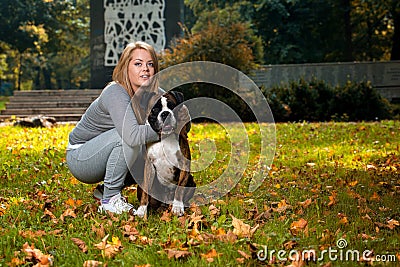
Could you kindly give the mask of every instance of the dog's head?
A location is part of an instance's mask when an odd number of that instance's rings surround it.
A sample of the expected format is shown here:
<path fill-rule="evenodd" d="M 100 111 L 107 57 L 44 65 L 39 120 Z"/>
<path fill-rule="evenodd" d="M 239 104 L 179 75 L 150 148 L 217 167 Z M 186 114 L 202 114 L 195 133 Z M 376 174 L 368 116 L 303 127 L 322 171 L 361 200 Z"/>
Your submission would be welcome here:
<path fill-rule="evenodd" d="M 181 104 L 184 100 L 182 93 L 173 91 L 168 92 L 163 94 L 155 103 L 152 108 L 148 117 L 148 121 L 153 130 L 161 135 L 169 135 L 173 133 L 177 126 L 177 115 L 179 107 L 175 110 L 174 109 Z"/>

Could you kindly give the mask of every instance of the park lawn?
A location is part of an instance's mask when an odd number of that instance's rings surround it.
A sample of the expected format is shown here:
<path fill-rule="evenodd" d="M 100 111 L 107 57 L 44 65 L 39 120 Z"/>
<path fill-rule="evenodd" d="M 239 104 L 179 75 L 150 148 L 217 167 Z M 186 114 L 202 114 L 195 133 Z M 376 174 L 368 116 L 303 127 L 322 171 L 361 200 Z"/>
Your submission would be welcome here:
<path fill-rule="evenodd" d="M 248 168 L 244 172 L 243 179 L 226 195 L 210 204 L 188 209 L 184 217 L 176 218 L 167 212 L 161 213 L 151 212 L 146 221 L 128 215 L 114 216 L 98 214 L 91 195 L 94 185 L 85 185 L 77 181 L 68 170 L 65 161 L 65 150 L 70 124 L 49 129 L 9 127 L 0 127 L 1 186 L 0 184 L 0 266 L 31 266 L 39 262 L 62 266 L 97 266 L 100 262 L 112 266 L 289 266 L 359 266 L 367 264 L 361 256 L 389 261 L 385 266 L 397 266 L 400 261 L 400 121 L 384 121 L 371 123 L 292 123 L 276 124 L 276 151 L 274 161 L 262 185 L 254 193 L 247 190 L 251 176 L 257 169 L 257 152 L 260 148 L 258 124 L 245 124 L 251 150 Z M 201 146 L 209 144 L 205 140 L 214 140 L 215 162 L 207 169 L 193 174 L 198 185 L 206 185 L 223 173 L 229 162 L 231 146 L 228 135 L 217 124 L 194 124 L 189 134 L 193 159 L 200 159 Z M 136 207 L 135 189 L 131 187 L 123 191 Z M 310 262 L 292 259 L 302 252 Z"/>

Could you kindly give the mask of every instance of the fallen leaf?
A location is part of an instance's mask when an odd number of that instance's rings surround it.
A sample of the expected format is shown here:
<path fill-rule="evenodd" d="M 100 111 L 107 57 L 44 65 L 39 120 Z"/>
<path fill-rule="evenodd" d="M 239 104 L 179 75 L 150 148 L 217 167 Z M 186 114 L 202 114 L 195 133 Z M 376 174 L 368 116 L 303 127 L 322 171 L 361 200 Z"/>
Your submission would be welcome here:
<path fill-rule="evenodd" d="M 69 208 L 67 209 L 66 209 L 60 217 L 60 220 L 64 222 L 64 218 L 67 217 L 77 218 L 76 217 L 77 215 L 75 213 L 73 209 Z"/>
<path fill-rule="evenodd" d="M 211 218 L 215 218 L 215 217 L 219 216 L 220 212 L 220 209 L 215 206 L 212 203 L 209 207 L 210 215 Z"/>
<path fill-rule="evenodd" d="M 380 201 L 380 197 L 378 193 L 377 195 L 377 192 L 374 192 L 372 196 L 370 198 L 371 201 Z"/>
<path fill-rule="evenodd" d="M 53 260 L 52 256 L 43 254 L 39 249 L 34 248 L 34 247 L 33 243 L 30 247 L 27 241 L 23 246 L 23 247 L 21 251 L 26 254 L 25 260 L 26 260 L 33 263 L 33 264 L 37 264 L 35 266 L 45 267 L 52 266 Z"/>
<path fill-rule="evenodd" d="M 293 207 L 287 203 L 285 199 L 281 200 L 281 201 L 277 203 L 277 208 L 273 208 L 273 211 L 280 213 L 281 213 L 287 210 L 287 209 L 291 209 Z"/>
<path fill-rule="evenodd" d="M 121 252 L 123 248 L 121 242 L 118 238 L 119 237 L 112 237 L 112 241 L 110 242 L 107 241 L 109 235 L 106 235 L 102 240 L 100 243 L 93 245 L 97 248 L 101 250 L 105 257 L 109 258 L 113 258 L 115 256 L 120 252 Z"/>
<path fill-rule="evenodd" d="M 392 230 L 397 226 L 400 226 L 400 225 L 399 221 L 392 219 L 391 219 L 386 223 L 388 223 L 387 227 Z"/>
<path fill-rule="evenodd" d="M 330 202 L 328 203 L 328 207 L 330 207 L 336 204 L 337 202 L 337 192 L 335 191 L 333 191 L 331 195 L 328 197 Z"/>
<path fill-rule="evenodd" d="M 251 257 L 252 256 L 248 254 L 243 251 L 239 250 L 238 249 L 238 253 L 246 259 L 250 259 Z"/>
<path fill-rule="evenodd" d="M 101 224 L 97 226 L 96 225 L 92 225 L 92 230 L 95 234 L 96 232 L 97 237 L 102 238 L 106 235 L 105 234 L 104 226 L 105 225 Z"/>
<path fill-rule="evenodd" d="M 83 267 L 95 267 L 106 266 L 106 264 L 103 265 L 103 262 L 98 261 L 94 260 L 87 260 L 83 263 Z"/>
<path fill-rule="evenodd" d="M 292 222 L 292 223 L 290 227 L 290 232 L 295 236 L 297 235 L 301 232 L 307 232 L 308 228 L 307 230 L 308 221 L 302 218 L 297 221 Z"/>
<path fill-rule="evenodd" d="M 187 251 L 181 250 L 169 249 L 164 250 L 167 252 L 168 258 L 169 259 L 173 258 L 178 259 L 188 257 L 192 255 L 192 253 Z"/>
<path fill-rule="evenodd" d="M 259 226 L 258 223 L 255 227 L 251 228 L 251 226 L 245 223 L 241 220 L 236 218 L 232 215 L 231 214 L 232 220 L 232 224 L 234 228 L 233 233 L 239 237 L 248 237 L 248 238 L 252 237 L 252 236 Z"/>
<path fill-rule="evenodd" d="M 304 208 L 306 208 L 312 204 L 312 199 L 310 198 L 302 202 L 298 202 L 298 204 L 302 206 Z"/>
<path fill-rule="evenodd" d="M 201 257 L 206 259 L 206 261 L 211 262 L 213 262 L 215 257 L 218 257 L 223 254 L 221 253 L 216 253 L 218 252 L 214 249 L 211 249 L 210 251 L 204 254 L 201 254 Z"/>
<path fill-rule="evenodd" d="M 85 253 L 89 250 L 88 249 L 84 241 L 78 238 L 71 238 L 71 239 L 75 245 L 77 245 L 82 252 Z"/>
<path fill-rule="evenodd" d="M 172 214 L 168 211 L 170 210 L 165 210 L 162 215 L 160 219 L 161 221 L 170 222 L 172 219 Z"/>
<path fill-rule="evenodd" d="M 358 181 L 356 180 L 348 183 L 349 185 L 349 186 L 353 187 L 357 185 L 358 183 Z"/>

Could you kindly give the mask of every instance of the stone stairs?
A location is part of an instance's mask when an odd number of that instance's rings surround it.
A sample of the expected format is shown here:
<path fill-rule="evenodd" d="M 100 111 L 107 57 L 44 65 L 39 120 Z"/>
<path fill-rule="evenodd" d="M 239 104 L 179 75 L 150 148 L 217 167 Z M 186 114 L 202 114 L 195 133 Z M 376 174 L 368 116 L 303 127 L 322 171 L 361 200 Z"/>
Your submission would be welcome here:
<path fill-rule="evenodd" d="M 74 122 L 79 121 L 81 117 L 92 101 L 96 99 L 100 94 L 102 90 L 100 89 L 89 89 L 71 90 L 43 90 L 21 91 L 15 91 L 13 96 L 9 97 L 9 101 L 6 105 L 6 108 L 0 112 L 0 121 L 12 120 L 16 118 L 24 118 L 41 115 L 55 118 L 57 122 Z"/>

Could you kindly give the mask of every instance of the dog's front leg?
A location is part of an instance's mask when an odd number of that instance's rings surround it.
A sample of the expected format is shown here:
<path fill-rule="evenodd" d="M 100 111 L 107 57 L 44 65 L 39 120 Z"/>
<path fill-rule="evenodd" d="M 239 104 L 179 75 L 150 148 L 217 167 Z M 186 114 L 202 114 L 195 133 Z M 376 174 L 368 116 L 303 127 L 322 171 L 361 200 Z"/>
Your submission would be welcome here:
<path fill-rule="evenodd" d="M 140 200 L 140 206 L 134 214 L 138 216 L 146 219 L 147 213 L 147 209 L 149 201 L 149 197 L 150 189 L 152 188 L 153 182 L 155 175 L 155 169 L 153 165 L 148 158 L 145 160 L 144 177 L 142 188 L 142 192 Z"/>
<path fill-rule="evenodd" d="M 172 213 L 177 216 L 182 216 L 184 213 L 184 198 L 186 186 L 187 186 L 190 174 L 190 162 L 191 158 L 189 145 L 186 137 L 179 139 L 181 151 L 184 157 L 178 157 L 179 165 L 181 169 L 179 176 L 178 185 L 176 189 L 174 199 L 172 205 Z"/>
<path fill-rule="evenodd" d="M 187 183 L 189 177 L 189 173 L 185 171 L 181 170 L 178 185 L 176 189 L 174 199 L 172 205 L 172 213 L 177 216 L 182 216 L 184 213 L 184 205 L 183 201 L 184 197 L 185 187 Z"/>

